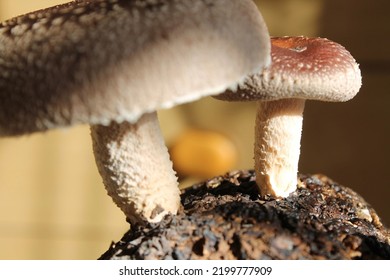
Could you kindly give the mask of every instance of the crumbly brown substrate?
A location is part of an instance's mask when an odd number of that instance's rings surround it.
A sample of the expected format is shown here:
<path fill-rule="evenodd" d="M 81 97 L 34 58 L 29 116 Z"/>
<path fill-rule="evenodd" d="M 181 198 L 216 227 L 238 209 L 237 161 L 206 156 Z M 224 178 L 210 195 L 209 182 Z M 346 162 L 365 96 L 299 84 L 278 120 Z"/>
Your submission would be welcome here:
<path fill-rule="evenodd" d="M 100 258 L 105 259 L 390 259 L 390 232 L 382 224 L 374 209 L 360 196 L 350 189 L 341 185 L 322 175 L 299 175 L 300 185 L 298 189 L 285 199 L 260 199 L 255 183 L 254 173 L 250 171 L 236 171 L 191 187 L 182 192 L 182 206 L 177 216 L 168 216 L 160 223 L 141 227 L 135 226 L 125 234 L 122 240 L 112 245 Z"/>

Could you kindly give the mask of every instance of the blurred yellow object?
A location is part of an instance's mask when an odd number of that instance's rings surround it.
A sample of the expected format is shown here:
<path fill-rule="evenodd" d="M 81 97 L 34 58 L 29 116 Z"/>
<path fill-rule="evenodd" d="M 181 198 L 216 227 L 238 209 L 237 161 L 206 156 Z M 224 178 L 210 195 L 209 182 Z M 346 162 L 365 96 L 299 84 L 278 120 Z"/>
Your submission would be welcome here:
<path fill-rule="evenodd" d="M 223 174 L 230 170 L 235 166 L 237 159 L 237 150 L 235 146 L 229 138 L 217 132 L 197 129 L 189 129 L 180 136 L 177 139 L 170 149 L 171 158 L 173 162 L 174 168 L 178 173 L 179 177 L 196 177 L 204 179 Z"/>

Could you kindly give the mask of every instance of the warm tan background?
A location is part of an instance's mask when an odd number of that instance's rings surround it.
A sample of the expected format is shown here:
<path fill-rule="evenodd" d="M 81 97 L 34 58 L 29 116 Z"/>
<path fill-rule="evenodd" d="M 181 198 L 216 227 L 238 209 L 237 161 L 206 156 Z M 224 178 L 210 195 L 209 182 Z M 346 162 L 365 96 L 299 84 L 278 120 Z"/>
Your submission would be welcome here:
<path fill-rule="evenodd" d="M 351 187 L 364 196 L 377 210 L 388 225 L 390 225 L 390 207 L 388 201 L 390 197 L 390 126 L 389 122 L 390 108 L 390 20 L 388 16 L 390 2 L 386 0 L 259 0 L 258 3 L 269 27 L 271 35 L 299 35 L 327 37 L 344 45 L 360 62 L 363 75 L 363 87 L 357 97 L 348 103 L 338 104 L 307 102 L 305 114 L 300 171 L 307 173 L 325 173 L 341 183 Z M 79 127 L 20 138 L 0 139 L 0 259 L 96 259 L 108 246 L 111 240 L 118 240 L 127 228 L 124 218 L 105 193 L 93 159 L 88 127 Z M 162 125 L 168 144 L 175 140 L 179 133 L 189 127 L 195 127 L 223 132 L 233 140 L 240 152 L 236 168 L 252 168 L 254 104 L 229 104 L 208 98 L 201 101 L 160 113 Z M 66 1 L 42 0 L 0 0 L 0 20 L 36 9 L 50 6 Z"/>

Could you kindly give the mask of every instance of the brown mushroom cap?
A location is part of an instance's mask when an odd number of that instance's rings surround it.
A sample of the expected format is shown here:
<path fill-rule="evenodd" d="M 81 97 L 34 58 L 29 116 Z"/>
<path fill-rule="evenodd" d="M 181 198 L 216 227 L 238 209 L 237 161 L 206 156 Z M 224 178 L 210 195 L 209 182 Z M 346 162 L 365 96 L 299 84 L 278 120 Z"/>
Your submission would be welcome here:
<path fill-rule="evenodd" d="M 249 0 L 226 1 L 222 0 L 207 1 L 201 0 L 97 0 L 93 1 L 78 1 L 23 15 L 0 24 L 0 136 L 17 135 L 80 123 L 108 125 L 111 121 L 119 122 L 126 121 L 134 123 L 144 114 L 220 92 L 234 86 L 247 75 L 255 72 L 269 63 L 270 44 L 267 29 L 254 3 Z"/>
<path fill-rule="evenodd" d="M 353 98 L 357 93 L 361 86 L 361 74 L 358 65 L 355 60 L 347 50 L 341 45 L 324 38 L 290 37 L 275 37 L 271 39 L 271 50 L 272 62 L 271 66 L 257 74 L 251 75 L 247 78 L 243 84 L 239 85 L 238 90 L 234 92 L 230 90 L 220 95 L 216 96 L 217 99 L 231 101 L 275 100 L 289 98 L 296 98 L 327 101 L 346 101 Z"/>

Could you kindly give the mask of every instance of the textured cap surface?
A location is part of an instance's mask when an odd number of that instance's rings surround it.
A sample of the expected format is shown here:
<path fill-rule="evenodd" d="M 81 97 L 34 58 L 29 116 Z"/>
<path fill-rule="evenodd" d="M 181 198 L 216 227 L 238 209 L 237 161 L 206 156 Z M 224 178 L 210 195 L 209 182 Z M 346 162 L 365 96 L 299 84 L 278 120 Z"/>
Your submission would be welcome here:
<path fill-rule="evenodd" d="M 297 98 L 328 101 L 346 101 L 354 97 L 361 87 L 361 74 L 358 65 L 355 60 L 351 55 L 343 46 L 324 38 L 291 37 L 275 37 L 271 39 L 271 49 L 272 63 L 270 67 L 254 75 L 250 75 L 238 88 L 237 92 L 229 91 L 223 94 L 216 96 L 217 99 L 235 101 L 266 100 L 274 100 L 288 98 Z"/>
<path fill-rule="evenodd" d="M 79 123 L 108 124 L 112 121 L 120 122 L 126 120 L 134 123 L 142 114 L 197 99 L 203 96 L 221 92 L 270 63 L 270 43 L 267 29 L 255 5 L 249 0 L 144 0 L 97 0 L 93 1 L 77 1 L 24 15 L 0 24 L 0 135 L 16 135 Z"/>

